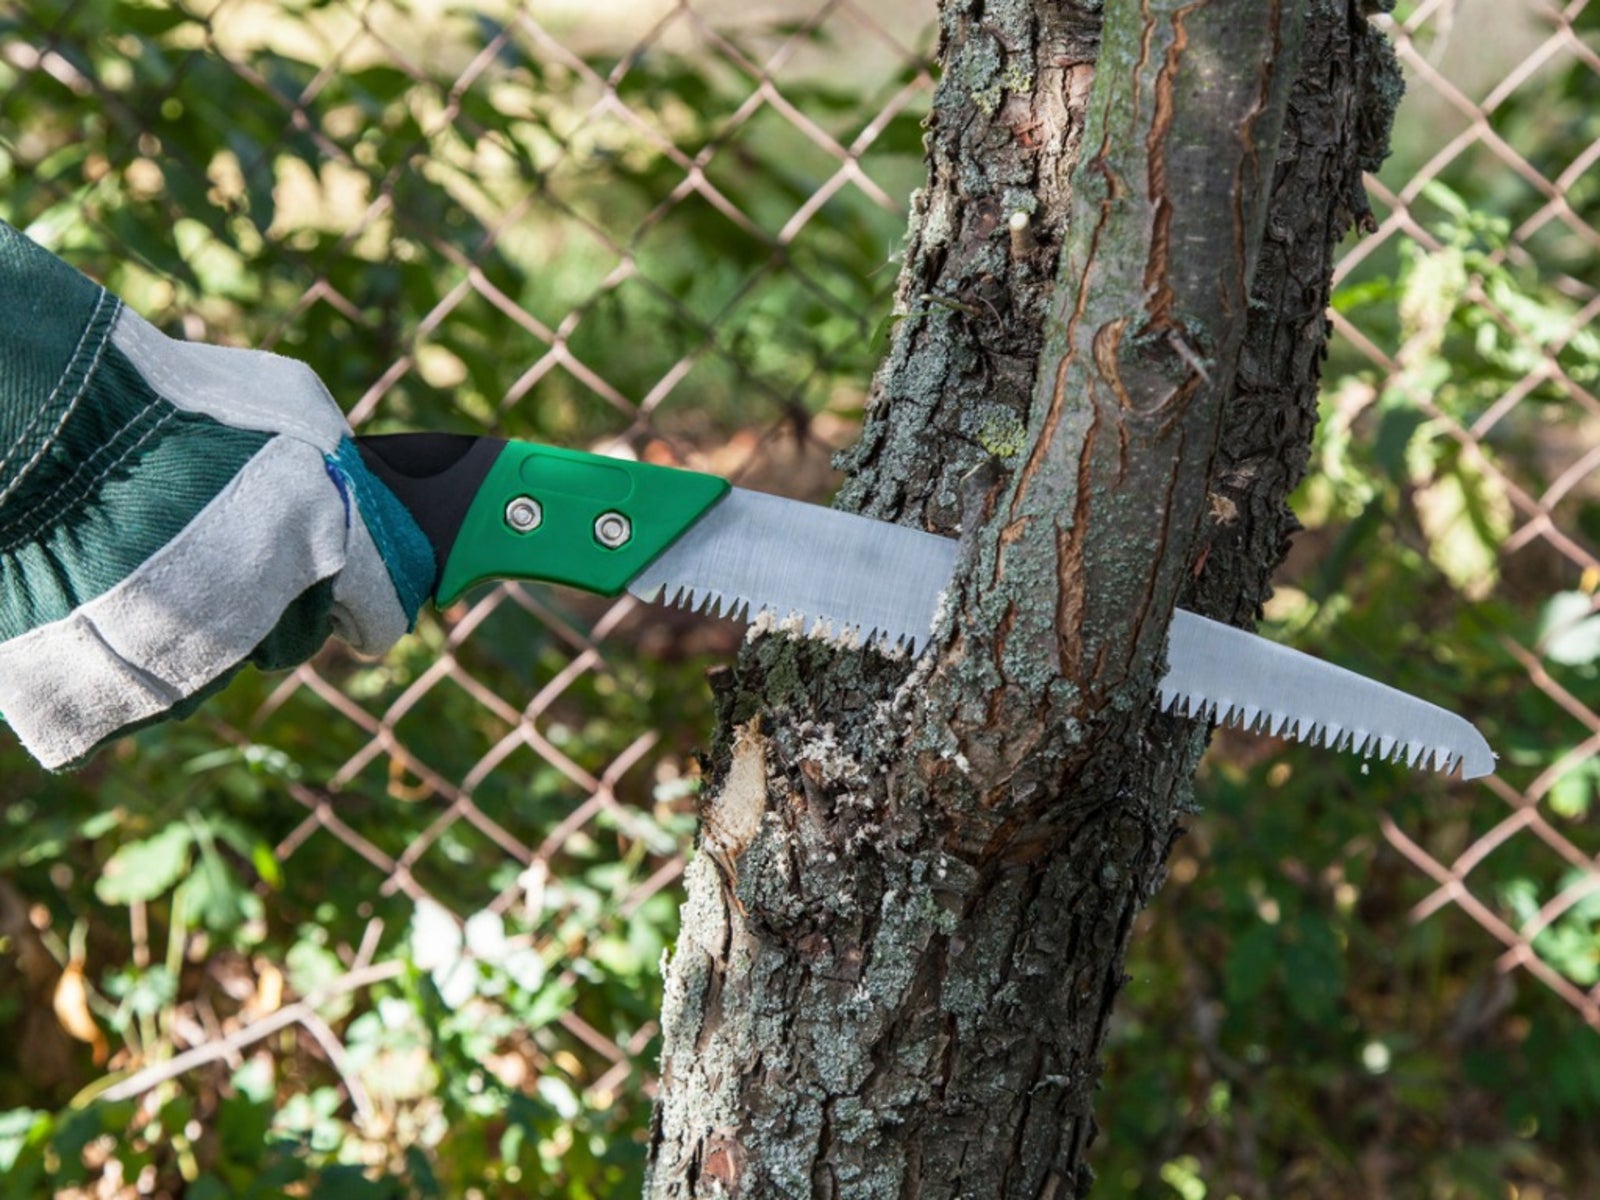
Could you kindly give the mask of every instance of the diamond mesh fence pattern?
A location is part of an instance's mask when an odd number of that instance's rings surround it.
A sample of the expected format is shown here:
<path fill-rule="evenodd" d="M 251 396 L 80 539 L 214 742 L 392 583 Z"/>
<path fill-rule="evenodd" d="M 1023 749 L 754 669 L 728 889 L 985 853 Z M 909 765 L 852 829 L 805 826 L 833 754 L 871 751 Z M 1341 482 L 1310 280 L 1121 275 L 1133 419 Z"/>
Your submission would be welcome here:
<path fill-rule="evenodd" d="M 919 122 L 930 101 L 931 5 L 830 0 L 635 0 L 614 6 L 357 0 L 281 5 L 263 0 L 193 1 L 174 7 L 100 3 L 25 4 L 0 45 L 0 142 L 13 163 L 19 216 L 153 317 L 194 336 L 251 342 L 311 360 L 364 433 L 424 426 L 525 437 L 713 471 L 789 495 L 825 498 L 831 452 L 849 441 L 877 352 L 910 191 L 921 179 Z M 369 897 L 292 1001 L 218 1022 L 196 1016 L 175 1057 L 141 1066 L 107 1094 L 131 1097 L 206 1063 L 236 1064 L 259 1042 L 292 1026 L 337 1067 L 346 1052 L 320 1013 L 419 965 L 448 993 L 450 973 L 475 956 L 523 972 L 551 1005 L 523 1051 L 533 1073 L 560 1075 L 592 1103 L 648 1076 L 654 993 L 626 1012 L 594 993 L 582 963 L 625 950 L 649 906 L 672 905 L 692 829 L 694 745 L 711 725 L 702 669 L 737 646 L 738 631 L 614 601 L 504 584 L 479 591 L 434 618 L 383 664 L 355 662 L 335 648 L 285 678 L 240 681 L 187 734 L 191 751 L 245 764 L 281 810 L 264 873 L 340 879 Z M 1456 910 L 1502 946 L 1501 969 L 1530 973 L 1600 1029 L 1600 964 L 1593 963 L 1600 878 L 1589 808 L 1600 723 L 1593 675 L 1550 668 L 1553 642 L 1570 665 L 1595 635 L 1600 556 L 1580 510 L 1600 493 L 1600 417 L 1591 326 L 1600 308 L 1600 127 L 1583 114 L 1557 153 L 1528 158 L 1521 132 L 1573 116 L 1525 101 L 1560 73 L 1578 104 L 1600 82 L 1600 55 L 1577 28 L 1589 6 L 1519 0 L 1494 19 L 1517 34 L 1485 53 L 1465 27 L 1473 7 L 1440 1 L 1404 7 L 1388 24 L 1411 89 L 1397 136 L 1414 171 L 1370 179 L 1375 229 L 1347 246 L 1338 286 L 1357 290 L 1369 274 L 1458 252 L 1448 304 L 1391 327 L 1341 303 L 1333 362 L 1360 382 L 1335 401 L 1335 422 L 1400 402 L 1437 430 L 1489 491 L 1494 549 L 1472 601 L 1516 606 L 1533 576 L 1571 597 L 1535 638 L 1493 635 L 1527 688 L 1554 707 L 1545 747 L 1517 747 L 1452 824 L 1385 816 L 1381 834 L 1431 886 L 1415 918 Z M 1492 397 L 1443 402 L 1434 363 L 1443 327 L 1469 309 L 1509 373 Z M 1477 190 L 1511 218 L 1480 264 L 1448 233 L 1470 219 L 1449 200 Z M 1537 272 L 1570 304 L 1555 323 L 1494 284 L 1493 267 Z M 1509 896 L 1494 863 L 1510 848 L 1537 860 L 1536 888 Z M 10 124 L 26 100 L 55 96 L 86 125 Z M 346 1069 L 348 1100 L 376 1121 L 384 1106 Z"/>
<path fill-rule="evenodd" d="M 1334 327 L 1349 349 L 1376 368 L 1378 389 L 1397 388 L 1483 474 L 1504 510 L 1495 569 L 1508 593 L 1541 574 L 1577 582 L 1528 643 L 1502 631 L 1499 646 L 1555 711 L 1543 756 L 1501 752 L 1505 768 L 1486 783 L 1505 814 L 1463 846 L 1430 848 L 1391 817 L 1382 822 L 1384 838 L 1436 886 L 1413 910 L 1419 921 L 1454 905 L 1505 947 L 1499 968 L 1528 970 L 1600 1029 L 1600 986 L 1594 942 L 1600 863 L 1590 828 L 1572 826 L 1573 805 L 1551 793 L 1563 785 L 1579 793 L 1578 811 L 1585 812 L 1600 740 L 1600 697 L 1590 673 L 1569 689 L 1552 674 L 1551 663 L 1581 659 L 1570 642 L 1594 632 L 1600 569 L 1594 529 L 1579 522 L 1579 504 L 1600 488 L 1600 413 L 1592 349 L 1578 349 L 1600 311 L 1596 190 L 1600 130 L 1578 100 L 1600 81 L 1590 4 L 1525 4 L 1507 26 L 1518 54 L 1495 78 L 1465 67 L 1452 79 L 1452 45 L 1470 36 L 1463 25 L 1477 15 L 1471 5 L 1420 3 L 1389 27 L 1412 94 L 1431 114 L 1428 154 L 1405 180 L 1369 180 L 1378 228 L 1343 256 L 1338 279 L 1347 281 L 1366 259 L 1403 239 L 1424 253 L 1447 254 L 1429 188 L 1446 178 L 1489 180 L 1497 212 L 1508 213 L 1509 235 L 1486 256 L 1489 262 L 1533 270 L 1571 303 L 1533 323 L 1510 296 L 1470 274 L 1460 280 L 1460 300 L 1480 315 L 1482 336 L 1507 346 L 1509 370 L 1497 393 L 1466 409 L 1444 402 L 1413 368 L 1415 345 L 1432 337 L 1426 321 L 1390 345 L 1349 314 L 1335 312 Z M 1504 877 L 1489 860 L 1514 840 L 1546 860 L 1547 893 L 1506 903 Z M 1532 161 L 1519 150 L 1529 129 L 1547 121 L 1571 121 L 1563 153 Z M 1555 77 L 1570 80 L 1553 111 L 1529 111 L 1530 93 Z M 1588 948 L 1569 958 L 1550 952 L 1558 938 L 1571 936 Z M 1528 437 L 1543 442 L 1539 453 L 1522 457 L 1512 448 Z M 1588 19 L 1587 38 L 1574 23 Z"/>

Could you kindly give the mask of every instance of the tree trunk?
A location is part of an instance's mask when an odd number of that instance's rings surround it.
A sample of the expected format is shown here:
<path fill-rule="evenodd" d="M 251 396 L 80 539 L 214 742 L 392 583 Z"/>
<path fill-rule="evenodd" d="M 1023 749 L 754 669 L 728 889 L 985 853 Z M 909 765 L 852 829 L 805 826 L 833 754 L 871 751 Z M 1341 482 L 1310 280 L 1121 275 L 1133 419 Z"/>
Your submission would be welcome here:
<path fill-rule="evenodd" d="M 1152 699 L 1173 604 L 1250 625 L 1294 521 L 1283 503 L 1308 457 L 1334 242 L 1364 210 L 1358 172 L 1381 157 L 1398 85 L 1392 59 L 1358 7 L 1339 0 L 1109 0 L 1075 5 L 1043 0 L 947 0 L 942 15 L 942 77 L 930 122 L 928 187 L 918 195 L 899 292 L 900 320 L 839 504 L 964 537 L 964 554 L 936 645 L 915 664 L 774 635 L 755 640 L 714 682 L 719 708 L 679 945 L 669 968 L 661 1087 L 651 1145 L 651 1197 L 1067 1197 L 1087 1193 L 1100 1053 L 1134 917 L 1156 889 L 1185 810 L 1205 730 L 1155 712 Z"/>

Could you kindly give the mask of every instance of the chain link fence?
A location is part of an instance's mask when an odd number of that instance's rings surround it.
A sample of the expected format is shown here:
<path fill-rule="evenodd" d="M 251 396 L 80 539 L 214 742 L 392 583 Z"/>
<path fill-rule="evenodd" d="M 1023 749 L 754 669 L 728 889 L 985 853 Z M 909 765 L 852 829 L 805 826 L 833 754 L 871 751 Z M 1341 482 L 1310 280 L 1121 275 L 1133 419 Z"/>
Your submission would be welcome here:
<path fill-rule="evenodd" d="M 427 426 L 537 438 L 712 471 L 790 495 L 825 498 L 831 453 L 849 441 L 880 344 L 910 192 L 921 176 L 918 124 L 931 99 L 932 5 L 831 0 L 629 0 L 623 4 L 192 0 L 176 5 L 26 1 L 0 41 L 0 147 L 9 158 L 15 218 L 187 335 L 249 341 L 311 360 L 364 433 Z M 309 877 L 324 889 L 295 919 L 337 899 L 341 932 L 297 963 L 246 950 L 221 982 L 236 1004 L 187 1003 L 160 1056 L 128 1051 L 103 1100 L 137 1099 L 192 1070 L 247 1068 L 255 1051 L 290 1036 L 325 1069 L 368 1130 L 400 1121 L 343 1035 L 368 990 L 429 971 L 442 996 L 476 957 L 545 999 L 534 1034 L 503 1037 L 483 1063 L 508 1087 L 556 1077 L 588 1108 L 650 1089 L 653 991 L 622 1008 L 596 968 L 633 941 L 659 955 L 636 918 L 672 910 L 691 834 L 695 744 L 711 724 L 701 671 L 734 651 L 739 631 L 613 602 L 509 583 L 478 592 L 432 619 L 386 664 L 356 663 L 335 649 L 284 678 L 242 681 L 197 722 L 167 736 L 191 772 L 240 771 L 242 803 L 277 805 L 254 895 Z M 1600 129 L 1589 119 L 1530 159 L 1520 135 L 1566 115 L 1541 110 L 1558 75 L 1563 95 L 1594 95 L 1600 54 L 1577 28 L 1589 6 L 1525 0 L 1498 8 L 1492 48 L 1469 31 L 1482 6 L 1438 0 L 1404 7 L 1387 23 L 1411 87 L 1396 138 L 1408 171 L 1369 180 L 1377 229 L 1347 245 L 1336 286 L 1355 295 L 1369 277 L 1456 254 L 1446 310 L 1386 324 L 1356 301 L 1336 308 L 1334 427 L 1401 405 L 1442 434 L 1490 498 L 1455 515 L 1495 543 L 1460 611 L 1527 613 L 1557 593 L 1531 637 L 1513 620 L 1481 617 L 1524 692 L 1545 697 L 1543 740 L 1517 740 L 1486 787 L 1456 785 L 1448 817 L 1382 816 L 1381 836 L 1432 889 L 1411 908 L 1418 922 L 1462 914 L 1501 948 L 1497 970 L 1528 973 L 1600 1029 L 1600 871 L 1592 803 L 1600 717 L 1593 667 L 1600 560 L 1591 507 L 1600 496 L 1600 416 L 1591 325 L 1600 308 Z M 1482 404 L 1440 403 L 1434 352 L 1467 308 L 1516 373 Z M 1476 189 L 1506 214 L 1504 236 L 1487 249 L 1452 239 L 1468 217 L 1448 200 Z M 1562 303 L 1536 314 L 1478 266 L 1535 274 Z M 127 904 L 132 961 L 161 961 L 150 897 Z M 478 976 L 450 1002 L 496 999 Z"/>
<path fill-rule="evenodd" d="M 1448 249 L 1429 221 L 1428 187 L 1454 173 L 1496 178 L 1510 234 L 1487 257 L 1537 272 L 1570 303 L 1565 311 L 1533 324 L 1480 279 L 1462 279 L 1461 296 L 1516 353 L 1518 369 L 1489 403 L 1468 414 L 1442 407 L 1410 368 L 1408 344 L 1385 346 L 1344 313 L 1333 316 L 1336 334 L 1380 373 L 1377 388 L 1396 387 L 1485 474 L 1505 512 L 1497 524 L 1499 574 L 1510 590 L 1535 573 L 1567 580 L 1564 604 L 1552 607 L 1533 642 L 1500 632 L 1501 648 L 1556 710 L 1542 755 L 1515 754 L 1485 786 L 1506 813 L 1463 846 L 1429 846 L 1389 816 L 1382 821 L 1383 837 L 1436 886 L 1412 911 L 1418 921 L 1454 905 L 1505 948 L 1496 965 L 1501 971 L 1526 970 L 1571 1005 L 1590 1026 L 1600 1030 L 1600 973 L 1595 970 L 1600 864 L 1591 829 L 1572 830 L 1571 815 L 1586 811 L 1600 742 L 1600 697 L 1591 674 L 1567 687 L 1552 674 L 1551 663 L 1585 659 L 1575 640 L 1593 636 L 1600 583 L 1596 530 L 1578 520 L 1579 505 L 1600 495 L 1600 424 L 1592 348 L 1579 348 L 1600 312 L 1595 193 L 1600 146 L 1592 121 L 1568 107 L 1560 115 L 1516 113 L 1515 98 L 1561 72 L 1586 81 L 1573 89 L 1580 96 L 1600 80 L 1600 49 L 1574 26 L 1590 5 L 1529 3 L 1507 24 L 1514 52 L 1491 79 L 1471 60 L 1454 79 L 1449 71 L 1477 13 L 1469 4 L 1423 3 L 1390 27 L 1416 105 L 1429 117 L 1427 157 L 1407 179 L 1369 179 L 1379 227 L 1345 254 L 1336 274 L 1341 282 L 1399 238 L 1432 255 Z M 1544 856 L 1547 892 L 1508 907 L 1493 856 L 1514 839 Z M 1533 161 L 1518 146 L 1530 121 L 1574 118 L 1570 154 Z M 1562 927 L 1590 949 L 1559 963 L 1543 952 Z M 1538 451 L 1524 457 L 1511 448 L 1535 421 Z M 1565 781 L 1577 798 L 1551 806 L 1552 791 Z M 1425 327 L 1411 336 L 1424 342 L 1431 334 Z"/>

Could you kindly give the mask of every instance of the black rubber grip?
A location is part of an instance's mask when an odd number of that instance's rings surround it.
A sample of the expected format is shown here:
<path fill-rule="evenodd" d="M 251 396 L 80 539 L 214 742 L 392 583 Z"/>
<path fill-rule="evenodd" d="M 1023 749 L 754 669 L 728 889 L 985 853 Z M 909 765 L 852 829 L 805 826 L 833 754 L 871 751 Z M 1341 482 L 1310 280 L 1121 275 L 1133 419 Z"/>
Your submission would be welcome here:
<path fill-rule="evenodd" d="M 356 438 L 357 447 L 368 469 L 403 502 L 433 547 L 436 565 L 435 589 L 475 495 L 507 443 L 502 439 L 459 434 L 431 433 L 409 433 Z"/>

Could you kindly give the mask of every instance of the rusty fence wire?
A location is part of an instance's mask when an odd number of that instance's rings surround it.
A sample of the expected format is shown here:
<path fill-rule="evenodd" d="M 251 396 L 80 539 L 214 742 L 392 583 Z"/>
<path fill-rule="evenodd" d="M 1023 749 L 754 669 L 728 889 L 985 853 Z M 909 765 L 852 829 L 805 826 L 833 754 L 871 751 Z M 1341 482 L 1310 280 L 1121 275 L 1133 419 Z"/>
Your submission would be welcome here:
<path fill-rule="evenodd" d="M 931 97 L 929 8 L 826 2 L 568 4 L 221 0 L 179 4 L 27 3 L 0 42 L 0 142 L 15 173 L 12 218 L 186 336 L 256 344 L 309 359 L 341 399 L 357 433 L 429 426 L 521 436 L 697 468 L 820 500 L 857 416 L 921 159 L 919 123 Z M 739 632 L 671 613 L 642 618 L 633 599 L 599 600 L 509 583 L 480 591 L 433 618 L 387 664 L 357 664 L 337 649 L 279 679 L 244 678 L 200 717 L 195 743 L 229 746 L 277 804 L 267 876 L 309 882 L 353 911 L 301 917 L 328 926 L 299 961 L 265 952 L 208 965 L 217 999 L 181 997 L 167 1047 L 112 1058 L 125 1072 L 99 1098 L 149 1100 L 160 1086 L 205 1069 L 236 1071 L 286 1031 L 334 1075 L 362 1133 L 381 1143 L 426 1084 L 379 1095 L 325 1014 L 422 968 L 454 1008 L 473 1001 L 472 960 L 495 967 L 493 988 L 522 987 L 520 1033 L 487 1066 L 508 1087 L 553 1080 L 598 1111 L 620 1093 L 648 1091 L 657 999 L 627 995 L 640 958 L 666 930 L 692 834 L 693 750 L 710 725 L 702 672 L 737 648 Z M 149 903 L 130 905 L 134 967 L 160 965 Z"/>
<path fill-rule="evenodd" d="M 285 5 L 258 0 L 188 0 L 180 6 L 26 2 L 0 53 L 11 97 L 62 94 L 100 113 L 106 128 L 66 183 L 38 168 L 35 213 L 47 234 L 81 210 L 98 231 L 87 257 L 126 258 L 129 298 L 197 336 L 245 337 L 311 359 L 343 399 L 359 432 L 437 424 L 558 440 L 711 470 L 814 499 L 828 487 L 828 455 L 848 441 L 865 388 L 911 190 L 921 173 L 915 130 L 931 98 L 932 4 L 826 0 L 638 0 L 612 5 L 374 0 Z M 732 652 L 738 634 L 519 584 L 482 590 L 425 625 L 402 667 L 370 668 L 331 652 L 285 677 L 229 692 L 204 732 L 273 769 L 274 748 L 298 756 L 317 737 L 315 767 L 270 776 L 295 812 L 271 848 L 279 872 L 349 873 L 379 901 L 401 898 L 467 929 L 493 913 L 569 985 L 537 1068 L 565 1070 L 590 1103 L 649 1077 L 650 1018 L 620 1028 L 599 1018 L 570 965 L 645 905 L 671 895 L 685 863 L 695 708 L 678 696 L 617 703 L 647 691 L 642 663 L 689 664 L 683 690 L 702 692 L 701 664 Z M 1335 311 L 1335 362 L 1364 377 L 1369 399 L 1398 391 L 1472 462 L 1505 509 L 1495 568 L 1505 587 L 1534 570 L 1580 601 L 1548 639 L 1591 632 L 1600 580 L 1597 530 L 1577 515 L 1600 491 L 1600 412 L 1589 344 L 1599 293 L 1600 130 L 1592 125 L 1531 160 L 1515 134 L 1540 120 L 1517 105 L 1559 73 L 1593 95 L 1600 54 L 1579 28 L 1589 6 L 1517 0 L 1494 18 L 1517 32 L 1488 50 L 1464 27 L 1474 6 L 1438 0 L 1402 7 L 1387 23 L 1410 86 L 1398 136 L 1412 172 L 1369 179 L 1376 229 L 1349 243 L 1338 273 L 1341 288 L 1399 255 L 1436 256 L 1452 248 L 1436 184 L 1488 178 L 1513 217 L 1490 262 L 1540 274 L 1571 306 L 1563 327 L 1538 326 L 1468 268 L 1459 291 L 1525 363 L 1525 372 L 1472 416 L 1436 403 L 1413 344 L 1428 328 L 1370 329 L 1359 304 Z M 1489 828 L 1424 829 L 1384 816 L 1381 835 L 1433 888 L 1413 909 L 1419 922 L 1453 909 L 1483 928 L 1504 972 L 1527 972 L 1600 1029 L 1600 981 L 1543 949 L 1556 933 L 1595 936 L 1600 870 L 1591 828 L 1551 812 L 1552 789 L 1594 785 L 1600 698 L 1550 668 L 1546 643 L 1498 634 L 1504 653 L 1561 714 L 1543 756 L 1524 752 L 1469 798 L 1497 814 Z M 314 992 L 222 1025 L 195 1020 L 174 1057 L 142 1066 L 107 1095 L 133 1096 L 200 1064 L 228 1061 L 292 1025 L 337 1063 L 343 1051 L 319 1012 L 327 1001 L 403 975 L 416 950 L 375 914 Z M 113 190 L 164 214 L 200 276 L 174 293 L 170 267 L 104 202 Z M 561 881 L 600 842 L 634 859 L 604 913 L 582 907 Z M 1494 863 L 1504 848 L 1542 846 L 1544 890 L 1521 908 L 1507 902 Z M 0 146 L 29 169 L 73 146 L 56 131 L 0 127 Z M 252 137 L 182 130 L 207 95 L 227 95 Z M 136 34 L 174 49 L 160 57 L 124 44 L 124 70 L 160 76 L 137 95 L 96 65 Z M 251 239 L 273 243 L 282 263 L 254 279 Z M 689 242 L 715 256 L 686 267 L 671 256 Z M 358 341 L 384 348 L 382 360 L 342 351 Z M 538 648 L 532 666 L 507 665 L 522 644 Z M 561 278 L 543 287 L 538 262 L 558 264 Z M 256 228 L 226 245 L 242 213 Z"/>
<path fill-rule="evenodd" d="M 1516 111 L 1543 78 L 1566 77 L 1576 95 L 1593 95 L 1600 78 L 1600 55 L 1591 4 L 1529 2 L 1510 20 L 1515 53 L 1493 73 L 1461 51 L 1471 40 L 1472 6 L 1440 2 L 1419 4 L 1389 25 L 1414 105 L 1426 111 L 1429 143 L 1409 177 L 1369 179 L 1378 229 L 1348 249 L 1337 272 L 1346 281 L 1366 258 L 1403 239 L 1422 253 L 1444 253 L 1446 244 L 1428 219 L 1428 188 L 1453 172 L 1495 178 L 1509 216 L 1509 234 L 1489 258 L 1536 272 L 1570 303 L 1554 325 L 1529 326 L 1525 315 L 1508 310 L 1508 297 L 1470 276 L 1462 280 L 1462 298 L 1518 355 L 1521 375 L 1469 416 L 1442 408 L 1408 370 L 1406 343 L 1386 347 L 1363 330 L 1359 319 L 1335 312 L 1336 335 L 1378 372 L 1378 389 L 1397 386 L 1490 481 L 1506 507 L 1497 566 L 1508 588 L 1533 575 L 1563 580 L 1573 604 L 1526 642 L 1502 633 L 1497 640 L 1532 688 L 1552 702 L 1560 717 L 1547 729 L 1546 756 L 1512 756 L 1484 787 L 1505 810 L 1489 829 L 1461 845 L 1429 846 L 1389 816 L 1382 821 L 1383 837 L 1435 886 L 1412 913 L 1420 921 L 1454 905 L 1501 945 L 1500 971 L 1526 970 L 1573 1007 L 1590 1026 L 1600 1030 L 1600 970 L 1595 898 L 1600 895 L 1600 856 L 1587 827 L 1572 828 L 1570 805 L 1551 807 L 1552 791 L 1566 780 L 1586 813 L 1600 741 L 1600 697 L 1591 674 L 1564 686 L 1550 669 L 1552 642 L 1595 627 L 1600 560 L 1595 528 L 1578 522 L 1579 504 L 1600 494 L 1600 412 L 1592 348 L 1579 350 L 1600 315 L 1600 229 L 1595 225 L 1600 133 L 1580 106 L 1555 113 Z M 1492 860 L 1512 840 L 1542 844 L 1550 887 L 1532 903 L 1507 909 Z M 1531 161 L 1517 134 L 1542 120 L 1573 121 L 1563 154 Z M 1541 450 L 1522 459 L 1505 449 L 1518 418 L 1534 406 L 1541 396 Z M 1562 926 L 1589 947 L 1560 967 L 1540 949 Z"/>

